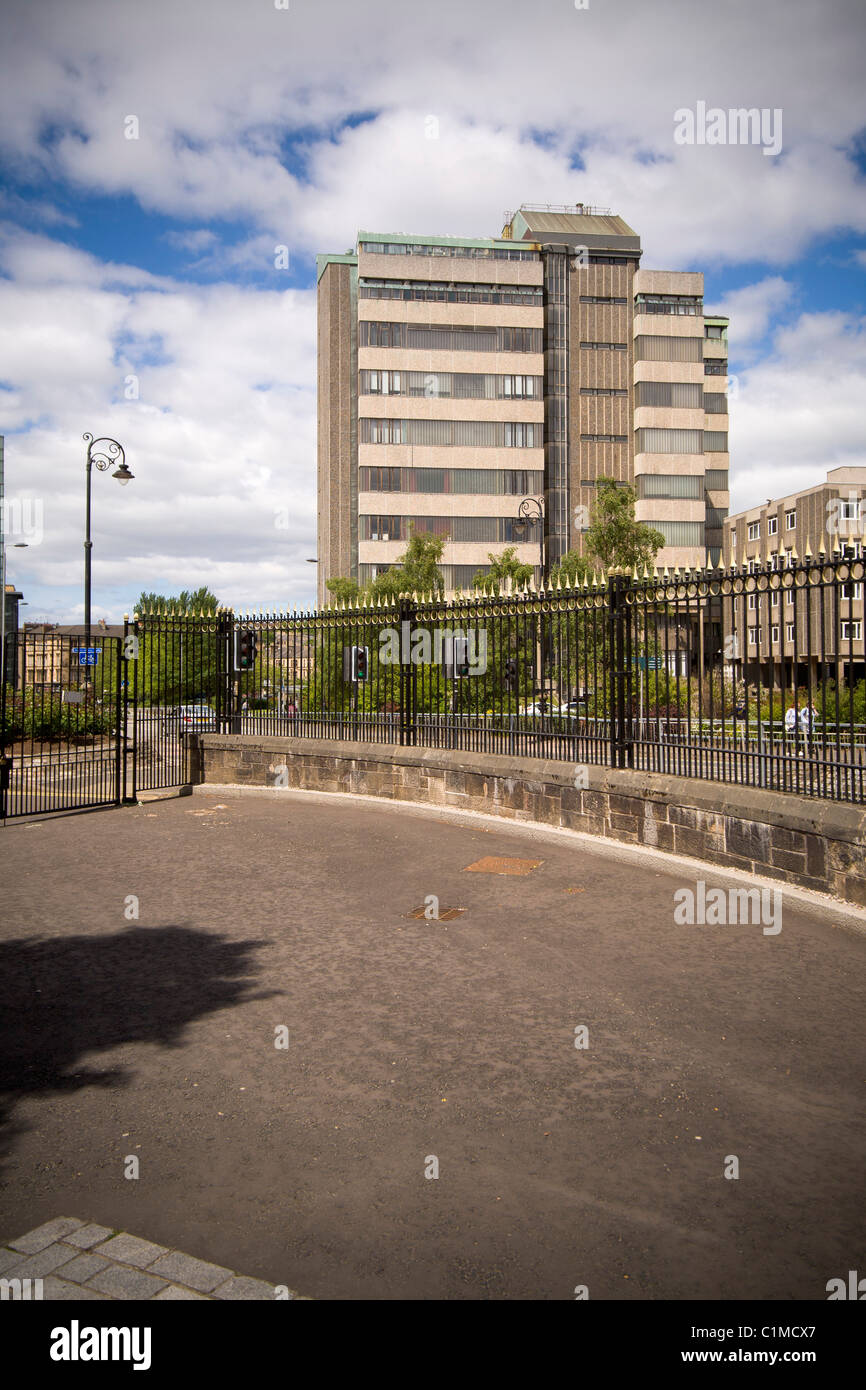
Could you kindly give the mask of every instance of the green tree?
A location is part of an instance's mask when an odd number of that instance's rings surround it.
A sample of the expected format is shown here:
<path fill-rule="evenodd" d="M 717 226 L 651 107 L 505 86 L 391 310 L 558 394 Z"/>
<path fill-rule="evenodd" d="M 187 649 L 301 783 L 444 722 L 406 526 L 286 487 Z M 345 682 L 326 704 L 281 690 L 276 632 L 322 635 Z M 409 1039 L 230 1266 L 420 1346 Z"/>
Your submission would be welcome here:
<path fill-rule="evenodd" d="M 349 605 L 356 603 L 360 596 L 360 587 L 357 581 L 351 578 L 341 577 L 336 577 L 326 581 L 326 586 L 337 602 Z"/>
<path fill-rule="evenodd" d="M 577 587 L 583 584 L 585 580 L 590 579 L 593 571 L 591 563 L 587 557 L 572 549 L 562 556 L 560 560 L 551 567 L 550 576 L 551 581 L 555 585 L 558 579 L 565 587 Z"/>
<path fill-rule="evenodd" d="M 510 579 L 514 590 L 518 591 L 526 588 L 533 574 L 533 566 L 529 563 L 518 560 L 515 546 L 509 546 L 499 555 L 488 552 L 488 558 L 492 564 L 487 574 L 480 570 L 476 572 L 472 584 L 473 590 L 493 595 L 499 595 L 506 586 L 507 580 Z"/>
<path fill-rule="evenodd" d="M 141 614 L 150 610 L 163 611 L 170 611 L 181 614 L 189 613 L 197 617 L 200 612 L 211 616 L 215 614 L 219 606 L 218 598 L 205 586 L 193 591 L 182 590 L 177 596 L 167 596 L 150 592 L 142 592 L 135 606 L 135 611 Z"/>
<path fill-rule="evenodd" d="M 443 594 L 445 586 L 444 579 L 439 566 L 447 537 L 412 532 L 406 551 L 398 559 L 395 565 L 376 577 L 368 589 L 372 597 L 396 597 L 402 594 Z"/>
<path fill-rule="evenodd" d="M 632 488 L 620 486 L 611 478 L 603 476 L 597 480 L 596 496 L 586 537 L 586 556 L 605 572 L 618 566 L 629 573 L 636 569 L 640 575 L 645 566 L 652 568 L 656 554 L 666 542 L 661 532 L 635 520 L 635 495 Z"/>

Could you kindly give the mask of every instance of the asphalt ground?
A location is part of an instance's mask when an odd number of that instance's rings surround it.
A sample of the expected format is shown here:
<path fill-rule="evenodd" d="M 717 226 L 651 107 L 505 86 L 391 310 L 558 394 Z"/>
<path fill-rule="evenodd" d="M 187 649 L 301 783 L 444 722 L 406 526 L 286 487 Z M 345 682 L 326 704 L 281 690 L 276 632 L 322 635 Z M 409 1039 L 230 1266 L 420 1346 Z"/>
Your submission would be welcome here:
<path fill-rule="evenodd" d="M 783 888 L 782 931 L 766 936 L 761 925 L 689 926 L 674 922 L 674 892 L 697 881 L 739 886 L 722 872 L 474 818 L 461 822 L 386 804 L 287 792 L 277 797 L 187 797 L 9 825 L 0 831 L 3 1146 L 0 1155 L 0 1243 L 62 1214 L 104 1224 L 318 1298 L 572 1299 L 579 1284 L 595 1299 L 826 1299 L 826 1281 L 866 1267 L 864 977 L 866 938 L 852 914 L 819 908 Z M 544 861 L 522 877 L 464 871 L 486 855 Z M 406 917 L 431 895 L 466 912 L 450 921 Z"/>

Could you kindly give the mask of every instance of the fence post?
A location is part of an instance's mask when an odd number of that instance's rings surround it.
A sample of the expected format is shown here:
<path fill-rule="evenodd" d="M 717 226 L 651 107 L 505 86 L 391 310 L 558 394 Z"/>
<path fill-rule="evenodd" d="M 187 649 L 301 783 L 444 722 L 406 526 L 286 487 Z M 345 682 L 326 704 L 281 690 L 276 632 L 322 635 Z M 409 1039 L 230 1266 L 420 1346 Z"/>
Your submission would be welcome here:
<path fill-rule="evenodd" d="M 618 768 L 634 766 L 634 754 L 632 720 L 632 695 L 631 634 L 629 620 L 629 606 L 625 600 L 630 581 L 628 576 L 617 570 L 608 574 L 608 614 L 610 677 L 610 767 Z"/>
<path fill-rule="evenodd" d="M 416 613 L 415 605 L 410 598 L 401 598 L 399 607 L 400 625 L 401 667 L 400 690 L 400 746 L 415 745 L 417 741 L 416 695 L 415 679 L 416 669 L 411 660 L 411 650 L 413 623 Z"/>
<path fill-rule="evenodd" d="M 234 700 L 233 643 L 234 615 L 232 610 L 224 609 L 218 613 L 217 668 L 217 720 L 219 732 L 223 734 L 233 732 Z"/>

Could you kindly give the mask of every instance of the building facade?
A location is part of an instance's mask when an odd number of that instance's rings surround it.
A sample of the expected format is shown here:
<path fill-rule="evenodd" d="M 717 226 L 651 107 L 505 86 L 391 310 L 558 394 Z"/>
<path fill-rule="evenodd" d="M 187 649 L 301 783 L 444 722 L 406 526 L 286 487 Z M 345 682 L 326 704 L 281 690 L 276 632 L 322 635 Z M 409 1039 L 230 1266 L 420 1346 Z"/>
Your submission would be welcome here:
<path fill-rule="evenodd" d="M 836 587 L 811 591 L 797 585 L 752 593 L 735 600 L 730 619 L 726 605 L 726 644 L 733 671 L 747 681 L 760 679 L 766 684 L 791 686 L 795 675 L 800 682 L 819 677 L 818 651 L 845 665 L 845 679 L 855 682 L 864 676 L 864 597 L 862 580 L 853 579 Z M 827 555 L 861 561 L 866 553 L 866 467 L 839 467 L 828 471 L 825 482 L 728 517 L 723 524 L 725 565 L 783 571 L 808 557 L 818 558 L 823 550 Z"/>
<path fill-rule="evenodd" d="M 666 536 L 658 564 L 695 566 L 718 562 L 728 493 L 726 321 L 703 316 L 703 278 L 700 274 L 640 270 L 640 238 L 620 217 L 593 208 L 539 209 L 525 205 L 507 219 L 501 238 L 480 240 L 360 232 L 355 252 L 318 258 L 318 437 L 319 601 L 327 601 L 326 581 L 341 574 L 366 582 L 403 552 L 411 530 L 447 536 L 443 565 L 447 590 L 464 589 L 507 544 L 541 573 L 570 549 L 582 550 L 599 476 L 635 486 L 638 515 Z M 538 498 L 545 520 L 522 539 L 513 527 L 524 498 Z"/>

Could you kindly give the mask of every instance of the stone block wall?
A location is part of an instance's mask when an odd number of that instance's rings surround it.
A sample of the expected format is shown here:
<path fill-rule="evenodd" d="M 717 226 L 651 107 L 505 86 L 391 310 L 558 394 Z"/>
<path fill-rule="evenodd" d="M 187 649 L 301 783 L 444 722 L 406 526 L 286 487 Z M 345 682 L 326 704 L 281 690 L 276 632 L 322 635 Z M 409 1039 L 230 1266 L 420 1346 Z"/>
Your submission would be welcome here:
<path fill-rule="evenodd" d="M 371 796 L 457 807 L 497 815 L 509 820 L 537 822 L 705 860 L 710 863 L 789 882 L 866 907 L 866 808 L 746 787 L 656 774 L 566 763 L 445 750 L 267 736 L 203 734 L 193 738 L 198 779 L 204 783 L 297 788 Z"/>

